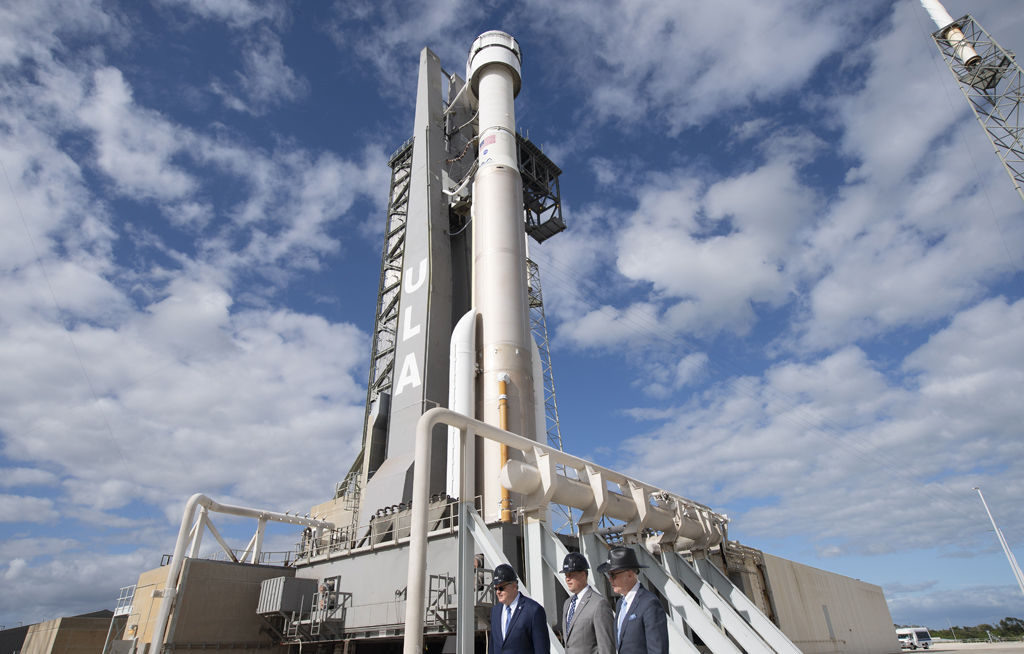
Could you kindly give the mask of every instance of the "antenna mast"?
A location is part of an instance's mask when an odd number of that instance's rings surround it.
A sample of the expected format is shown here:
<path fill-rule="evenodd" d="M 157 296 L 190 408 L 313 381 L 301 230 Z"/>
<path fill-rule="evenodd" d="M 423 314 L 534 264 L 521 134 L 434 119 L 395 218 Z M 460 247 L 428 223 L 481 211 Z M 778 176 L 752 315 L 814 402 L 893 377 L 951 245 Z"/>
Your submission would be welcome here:
<path fill-rule="evenodd" d="M 939 29 L 932 36 L 949 69 L 957 80 L 976 117 L 981 124 L 1022 200 L 1024 196 L 1024 123 L 1021 114 L 1021 104 L 1024 99 L 1024 72 L 1012 53 L 1002 48 L 969 14 L 957 20 L 952 18 L 938 0 L 920 0 Z"/>

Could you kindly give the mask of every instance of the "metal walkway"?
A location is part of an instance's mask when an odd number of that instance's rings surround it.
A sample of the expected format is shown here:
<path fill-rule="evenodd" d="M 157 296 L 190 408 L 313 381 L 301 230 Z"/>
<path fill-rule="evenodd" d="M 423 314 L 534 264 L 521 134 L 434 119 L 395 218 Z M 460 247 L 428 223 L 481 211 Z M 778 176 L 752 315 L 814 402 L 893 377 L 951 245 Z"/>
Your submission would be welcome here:
<path fill-rule="evenodd" d="M 656 591 L 668 602 L 670 651 L 700 653 L 694 637 L 714 654 L 801 654 L 801 650 L 738 588 L 709 560 L 699 559 L 692 563 L 679 553 L 668 551 L 656 557 L 641 545 L 634 545 L 641 563 L 650 567 L 641 570 L 640 581 L 649 589 Z M 559 615 L 561 608 L 554 591 L 556 581 L 568 592 L 563 577 L 558 571 L 568 550 L 543 521 L 524 525 L 526 567 L 521 581 L 525 592 L 544 606 L 549 616 Z M 483 552 L 488 568 L 509 562 L 476 511 L 468 508 L 468 515 L 464 512 L 466 535 L 472 539 L 474 548 Z M 587 538 L 588 559 L 593 562 L 607 559 L 608 547 L 600 537 Z M 604 579 L 594 573 L 590 581 L 602 592 L 606 592 Z M 550 634 L 553 652 L 561 654 L 563 650 L 552 629 Z"/>

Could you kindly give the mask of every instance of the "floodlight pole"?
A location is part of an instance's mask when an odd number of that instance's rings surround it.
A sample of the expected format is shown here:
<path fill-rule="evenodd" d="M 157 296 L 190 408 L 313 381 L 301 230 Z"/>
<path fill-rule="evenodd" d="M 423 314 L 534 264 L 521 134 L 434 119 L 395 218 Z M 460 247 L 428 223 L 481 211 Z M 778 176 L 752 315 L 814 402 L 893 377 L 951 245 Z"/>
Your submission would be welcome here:
<path fill-rule="evenodd" d="M 985 500 L 980 487 L 972 487 L 977 490 L 992 524 L 998 539 L 1003 548 L 1014 574 L 1016 580 L 1021 590 L 1024 595 L 1024 576 L 1002 533 L 998 527 Z"/>

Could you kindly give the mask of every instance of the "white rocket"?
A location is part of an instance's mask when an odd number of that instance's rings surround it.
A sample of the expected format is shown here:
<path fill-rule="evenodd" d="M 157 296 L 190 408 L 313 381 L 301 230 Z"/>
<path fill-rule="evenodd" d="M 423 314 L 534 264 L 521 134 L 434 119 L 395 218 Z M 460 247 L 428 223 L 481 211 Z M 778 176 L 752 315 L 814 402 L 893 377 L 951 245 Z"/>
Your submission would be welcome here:
<path fill-rule="evenodd" d="M 479 142 L 478 147 L 478 169 L 473 186 L 473 303 L 479 313 L 480 337 L 478 341 L 480 360 L 476 414 L 480 420 L 534 440 L 535 412 L 532 355 L 533 344 L 529 321 L 522 182 L 518 167 L 514 100 L 521 86 L 521 54 L 516 40 L 505 32 L 491 31 L 478 36 L 471 47 L 467 67 L 468 84 L 478 99 Z M 503 464 L 498 444 L 488 441 L 477 458 L 489 482 Z M 489 509 L 502 499 L 497 482 L 482 484 L 483 505 Z M 506 425 L 502 425 L 498 405 L 507 399 L 508 413 Z M 500 397 L 504 385 L 506 398 Z"/>

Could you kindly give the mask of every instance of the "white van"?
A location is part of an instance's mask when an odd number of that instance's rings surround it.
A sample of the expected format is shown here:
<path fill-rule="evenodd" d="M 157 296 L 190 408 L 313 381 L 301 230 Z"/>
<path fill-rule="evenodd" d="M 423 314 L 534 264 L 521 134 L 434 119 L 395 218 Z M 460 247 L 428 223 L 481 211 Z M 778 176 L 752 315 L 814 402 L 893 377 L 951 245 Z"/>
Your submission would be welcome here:
<path fill-rule="evenodd" d="M 929 649 L 932 644 L 932 639 L 927 629 L 922 627 L 914 627 L 912 628 L 901 628 L 896 630 L 897 635 L 902 649 L 908 649 L 915 650 L 919 648 Z"/>

